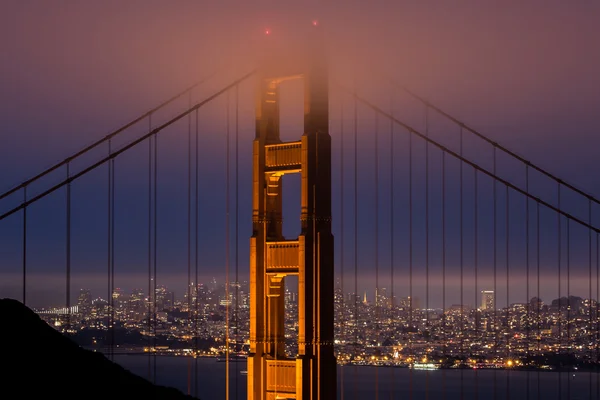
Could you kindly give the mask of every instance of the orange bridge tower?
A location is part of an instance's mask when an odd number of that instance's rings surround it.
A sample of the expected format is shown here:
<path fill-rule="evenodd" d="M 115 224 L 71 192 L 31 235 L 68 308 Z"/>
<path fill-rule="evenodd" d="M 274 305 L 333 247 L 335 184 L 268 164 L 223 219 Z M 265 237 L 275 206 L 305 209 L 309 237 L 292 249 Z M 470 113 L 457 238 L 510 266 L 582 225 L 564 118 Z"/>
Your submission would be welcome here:
<path fill-rule="evenodd" d="M 287 58 L 274 58 L 260 69 L 256 109 L 256 136 L 253 144 L 253 230 L 250 242 L 250 353 L 248 357 L 248 400 L 292 399 L 313 400 L 332 400 L 336 398 L 336 363 L 333 346 L 334 326 L 334 269 L 333 265 L 334 247 L 331 229 L 331 140 L 328 129 L 328 70 L 325 58 L 317 45 L 298 64 Z M 298 141 L 282 142 L 280 136 L 279 90 L 281 82 L 290 79 L 304 79 L 304 131 Z M 282 234 L 282 176 L 291 173 L 301 173 L 301 231 L 297 238 L 285 238 Z M 285 304 L 284 291 L 285 277 L 291 275 L 298 276 L 298 355 L 290 359 L 285 354 L 284 319 Z"/>

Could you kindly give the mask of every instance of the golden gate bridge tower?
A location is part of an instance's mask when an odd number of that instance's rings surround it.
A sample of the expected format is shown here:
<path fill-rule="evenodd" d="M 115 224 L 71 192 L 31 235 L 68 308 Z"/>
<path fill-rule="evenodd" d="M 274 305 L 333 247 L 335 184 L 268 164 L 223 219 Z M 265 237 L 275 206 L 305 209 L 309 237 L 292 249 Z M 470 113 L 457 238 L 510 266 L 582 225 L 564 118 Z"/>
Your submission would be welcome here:
<path fill-rule="evenodd" d="M 298 57 L 275 51 L 268 52 L 259 71 L 256 111 L 256 135 L 253 146 L 253 230 L 250 242 L 250 350 L 248 358 L 248 400 L 294 399 L 311 400 L 330 400 L 336 398 L 336 363 L 333 346 L 334 298 L 333 236 L 331 232 L 331 140 L 328 129 L 329 120 L 328 103 L 328 67 L 321 41 L 315 37 L 309 42 L 308 50 Z M 280 139 L 280 83 L 290 79 L 302 79 L 304 83 L 304 131 L 298 141 L 284 142 Z M 294 173 L 301 173 L 301 231 L 297 238 L 287 239 L 282 235 L 282 176 Z M 284 317 L 285 306 L 284 289 L 285 276 L 298 276 L 298 355 L 294 358 L 288 358 L 285 352 Z"/>

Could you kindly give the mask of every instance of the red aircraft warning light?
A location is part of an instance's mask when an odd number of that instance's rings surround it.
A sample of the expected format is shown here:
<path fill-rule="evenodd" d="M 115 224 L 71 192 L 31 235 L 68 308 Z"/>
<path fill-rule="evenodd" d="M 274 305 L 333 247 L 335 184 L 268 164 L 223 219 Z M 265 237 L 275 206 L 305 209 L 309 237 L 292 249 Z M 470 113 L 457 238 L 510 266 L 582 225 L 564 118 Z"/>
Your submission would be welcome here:
<path fill-rule="evenodd" d="M 313 20 L 312 23 L 312 25 L 316 27 L 317 25 L 318 27 L 318 21 L 317 20 Z"/>
<path fill-rule="evenodd" d="M 265 29 L 265 35 L 270 35 L 271 34 L 271 30 L 269 29 Z"/>

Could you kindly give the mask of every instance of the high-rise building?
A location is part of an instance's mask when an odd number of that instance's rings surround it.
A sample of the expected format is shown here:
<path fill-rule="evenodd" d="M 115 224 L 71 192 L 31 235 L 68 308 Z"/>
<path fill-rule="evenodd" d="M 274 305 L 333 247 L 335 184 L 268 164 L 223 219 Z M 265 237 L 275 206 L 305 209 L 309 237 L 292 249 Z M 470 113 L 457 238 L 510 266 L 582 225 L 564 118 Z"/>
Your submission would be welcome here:
<path fill-rule="evenodd" d="M 90 290 L 86 289 L 81 289 L 78 298 L 78 310 L 84 320 L 85 319 L 90 316 L 91 309 L 92 305 L 92 299 Z"/>
<path fill-rule="evenodd" d="M 494 291 L 492 290 L 482 290 L 481 293 L 481 302 L 480 309 L 483 310 L 493 310 L 495 307 L 495 298 Z"/>

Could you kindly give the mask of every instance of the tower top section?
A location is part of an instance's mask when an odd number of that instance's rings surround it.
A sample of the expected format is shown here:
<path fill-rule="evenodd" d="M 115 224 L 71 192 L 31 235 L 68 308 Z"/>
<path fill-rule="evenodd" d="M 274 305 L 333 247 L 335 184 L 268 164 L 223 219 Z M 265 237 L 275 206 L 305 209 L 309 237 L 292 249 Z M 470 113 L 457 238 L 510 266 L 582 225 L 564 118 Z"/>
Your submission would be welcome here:
<path fill-rule="evenodd" d="M 274 32 L 269 31 L 265 38 L 265 45 L 260 59 L 258 75 L 259 79 L 259 86 L 256 110 L 256 138 L 266 144 L 273 144 L 280 143 L 279 126 L 279 85 L 286 80 L 295 79 L 304 79 L 304 134 L 328 133 L 328 93 L 329 89 L 328 74 L 328 67 L 322 31 L 318 24 L 310 26 L 311 32 L 300 41 L 286 40 L 282 38 L 277 38 Z"/>
<path fill-rule="evenodd" d="M 265 29 L 265 35 L 261 51 L 259 63 L 259 74 L 263 79 L 275 78 L 298 77 L 305 74 L 318 67 L 323 69 L 327 64 L 323 29 L 317 20 L 313 20 L 308 25 L 307 34 L 303 34 L 301 38 L 281 35 L 269 28 Z"/>

